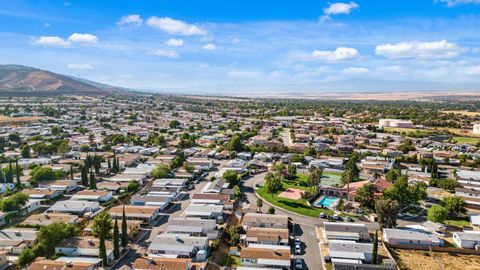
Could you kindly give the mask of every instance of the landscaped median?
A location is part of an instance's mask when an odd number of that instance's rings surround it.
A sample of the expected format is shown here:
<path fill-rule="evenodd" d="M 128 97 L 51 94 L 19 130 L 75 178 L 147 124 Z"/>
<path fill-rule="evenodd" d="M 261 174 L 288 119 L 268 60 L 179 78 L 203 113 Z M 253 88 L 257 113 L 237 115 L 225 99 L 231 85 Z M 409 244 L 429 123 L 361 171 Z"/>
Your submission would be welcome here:
<path fill-rule="evenodd" d="M 268 193 L 265 187 L 260 187 L 255 189 L 255 191 L 259 197 L 271 204 L 288 211 L 307 216 L 311 217 L 318 218 L 321 212 L 326 214 L 331 215 L 335 212 L 331 211 L 333 210 L 316 208 L 309 205 L 305 199 L 300 199 L 296 200 L 279 197 L 277 195 L 283 191 L 275 193 L 277 194 L 272 194 Z M 300 187 L 294 187 L 297 188 L 302 188 Z"/>

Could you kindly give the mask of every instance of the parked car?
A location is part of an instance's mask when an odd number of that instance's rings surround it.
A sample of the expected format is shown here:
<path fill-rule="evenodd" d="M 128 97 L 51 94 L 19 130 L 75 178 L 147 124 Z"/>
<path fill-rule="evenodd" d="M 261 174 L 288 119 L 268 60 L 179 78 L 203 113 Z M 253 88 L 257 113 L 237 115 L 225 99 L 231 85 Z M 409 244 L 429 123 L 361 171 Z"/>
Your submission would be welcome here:
<path fill-rule="evenodd" d="M 335 214 L 331 216 L 333 220 L 338 220 L 341 218 L 336 214 Z"/>
<path fill-rule="evenodd" d="M 354 222 L 354 219 L 353 218 L 348 216 L 346 219 L 348 220 L 346 221 L 353 222 Z"/>
<path fill-rule="evenodd" d="M 299 245 L 295 245 L 295 254 L 301 254 L 301 246 Z"/>
<path fill-rule="evenodd" d="M 297 237 L 299 236 L 295 237 L 294 244 L 295 242 L 295 246 L 298 246 L 296 245 L 300 246 L 301 245 L 301 241 L 299 237 Z"/>
<path fill-rule="evenodd" d="M 295 269 L 297 269 L 298 270 L 303 269 L 303 263 L 301 258 L 296 258 L 295 261 Z"/>
<path fill-rule="evenodd" d="M 327 215 L 325 213 L 321 212 L 319 216 L 319 217 L 323 219 L 327 218 Z"/>

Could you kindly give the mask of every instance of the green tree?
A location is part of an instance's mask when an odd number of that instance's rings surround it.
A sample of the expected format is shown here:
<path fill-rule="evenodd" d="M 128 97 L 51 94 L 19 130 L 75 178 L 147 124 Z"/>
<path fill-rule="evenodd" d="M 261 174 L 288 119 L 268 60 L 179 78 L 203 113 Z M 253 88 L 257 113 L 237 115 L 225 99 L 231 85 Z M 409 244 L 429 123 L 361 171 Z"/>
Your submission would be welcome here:
<path fill-rule="evenodd" d="M 428 209 L 427 218 L 429 221 L 442 223 L 448 216 L 448 210 L 444 207 L 440 205 L 434 205 Z"/>
<path fill-rule="evenodd" d="M 37 256 L 35 254 L 31 248 L 26 248 L 24 249 L 23 249 L 18 258 L 18 263 L 19 265 L 23 265 L 28 264 L 36 259 Z"/>
<path fill-rule="evenodd" d="M 273 194 L 277 192 L 278 191 L 283 189 L 283 185 L 282 183 L 283 179 L 282 175 L 278 172 L 269 172 L 265 177 L 265 186 L 267 190 L 270 194 Z"/>
<path fill-rule="evenodd" d="M 323 168 L 311 167 L 309 171 L 308 182 L 308 186 L 312 187 L 320 185 L 323 172 Z"/>
<path fill-rule="evenodd" d="M 241 191 L 240 187 L 237 185 L 236 184 L 233 188 L 233 192 L 235 197 L 236 198 L 238 199 L 243 197 L 243 193 Z"/>
<path fill-rule="evenodd" d="M 466 214 L 467 212 L 467 208 L 466 210 L 467 205 L 463 198 L 456 196 L 452 196 L 443 199 L 440 204 L 442 206 L 448 211 L 449 215 L 454 217 L 458 216 L 462 214 Z"/>
<path fill-rule="evenodd" d="M 113 232 L 113 239 L 114 257 L 117 259 L 119 257 L 120 253 L 119 245 L 120 245 L 119 241 L 120 239 L 118 223 L 118 221 L 116 218 L 115 220 Z"/>
<path fill-rule="evenodd" d="M 378 232 L 376 229 L 373 242 L 372 255 L 372 261 L 371 259 L 372 264 L 377 264 L 378 262 Z"/>
<path fill-rule="evenodd" d="M 81 184 L 85 187 L 87 187 L 89 184 L 88 174 L 88 170 L 87 166 L 81 166 L 80 171 L 81 169 Z"/>
<path fill-rule="evenodd" d="M 402 208 L 411 204 L 418 204 L 419 201 L 426 198 L 427 194 L 426 193 L 426 185 L 422 182 L 411 185 L 408 184 L 408 178 L 406 175 L 402 175 L 395 181 L 392 187 L 383 191 L 384 197 L 392 199 L 398 202 Z"/>
<path fill-rule="evenodd" d="M 36 256 L 41 256 L 45 257 L 50 258 L 55 254 L 55 247 L 63 240 L 77 235 L 79 233 L 74 225 L 70 224 L 66 224 L 62 222 L 54 222 L 54 223 L 47 225 L 41 227 L 37 235 L 37 244 L 35 245 L 33 250 Z"/>
<path fill-rule="evenodd" d="M 355 197 L 355 201 L 359 203 L 362 207 L 365 207 L 373 210 L 375 206 L 375 193 L 376 189 L 375 184 L 371 183 L 367 183 L 367 184 L 363 186 L 356 191 Z"/>
<path fill-rule="evenodd" d="M 164 178 L 170 173 L 170 169 L 168 165 L 164 164 L 159 164 L 153 169 L 151 174 L 153 178 L 158 179 Z"/>
<path fill-rule="evenodd" d="M 172 128 L 177 128 L 181 126 L 181 123 L 180 122 L 176 120 L 173 120 L 169 122 L 169 127 Z"/>
<path fill-rule="evenodd" d="M 57 149 L 57 153 L 62 155 L 66 154 L 69 150 L 68 142 L 64 141 L 58 145 Z"/>
<path fill-rule="evenodd" d="M 271 214 L 273 214 L 271 215 L 275 214 L 275 208 L 273 207 L 269 207 L 268 212 L 266 213 Z"/>
<path fill-rule="evenodd" d="M 107 211 L 103 211 L 94 218 L 92 228 L 93 234 L 98 237 L 103 237 L 106 239 L 111 237 L 112 223 L 112 219 L 110 215 Z"/>
<path fill-rule="evenodd" d="M 227 150 L 232 151 L 240 152 L 244 150 L 245 147 L 244 146 L 242 143 L 241 138 L 238 134 L 234 134 L 229 142 L 227 143 L 226 148 Z"/>
<path fill-rule="evenodd" d="M 263 207 L 263 200 L 259 198 L 258 198 L 256 202 L 257 210 L 257 212 L 261 212 L 261 208 Z"/>
<path fill-rule="evenodd" d="M 31 180 L 38 182 L 46 181 L 55 179 L 55 174 L 52 169 L 52 168 L 49 167 L 37 166 L 30 171 Z"/>
<path fill-rule="evenodd" d="M 390 182 L 395 182 L 401 175 L 401 171 L 397 169 L 392 169 L 388 171 L 385 176 L 386 180 Z"/>
<path fill-rule="evenodd" d="M 17 188 L 21 188 L 22 184 L 21 186 L 21 181 L 20 177 L 21 173 L 21 168 L 20 168 L 18 163 L 18 159 L 15 160 L 16 166 L 16 186 Z"/>
<path fill-rule="evenodd" d="M 89 189 L 97 189 L 96 183 L 96 179 L 94 174 L 93 171 L 90 171 L 89 184 Z"/>
<path fill-rule="evenodd" d="M 380 223 L 381 228 L 392 228 L 396 226 L 397 215 L 399 210 L 399 204 L 395 200 L 389 199 L 381 199 L 376 201 L 375 208 L 378 219 L 379 225 Z"/>
<path fill-rule="evenodd" d="M 237 185 L 239 181 L 239 177 L 237 171 L 233 170 L 227 170 L 223 175 L 222 177 L 232 186 Z"/>
<path fill-rule="evenodd" d="M 126 217 L 125 210 L 125 206 L 123 206 L 122 220 L 121 229 L 122 233 L 121 237 L 121 241 L 122 247 L 126 247 L 128 243 L 128 230 Z"/>
<path fill-rule="evenodd" d="M 28 144 L 24 144 L 21 148 L 21 154 L 22 158 L 30 158 L 30 146 Z"/>
<path fill-rule="evenodd" d="M 108 264 L 108 259 L 106 249 L 105 241 L 105 237 L 104 236 L 100 236 L 99 245 L 99 256 L 102 260 L 102 264 L 105 268 Z"/>

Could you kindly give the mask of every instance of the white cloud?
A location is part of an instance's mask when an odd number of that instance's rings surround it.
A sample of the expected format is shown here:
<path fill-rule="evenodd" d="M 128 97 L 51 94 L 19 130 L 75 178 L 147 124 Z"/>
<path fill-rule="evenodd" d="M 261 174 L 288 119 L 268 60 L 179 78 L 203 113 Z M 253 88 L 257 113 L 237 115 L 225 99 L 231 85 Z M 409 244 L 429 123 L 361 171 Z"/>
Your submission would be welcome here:
<path fill-rule="evenodd" d="M 169 34 L 176 34 L 188 36 L 193 35 L 205 35 L 207 32 L 196 25 L 187 23 L 183 21 L 174 19 L 167 17 L 160 18 L 156 17 L 150 17 L 146 23 L 150 26 L 157 29 L 167 32 Z"/>
<path fill-rule="evenodd" d="M 312 57 L 315 59 L 326 61 L 336 61 L 351 60 L 359 56 L 359 54 L 358 50 L 354 48 L 343 47 L 339 47 L 334 51 L 324 51 L 316 50 L 312 52 Z"/>
<path fill-rule="evenodd" d="M 122 26 L 130 25 L 135 26 L 139 26 L 143 23 L 143 19 L 137 14 L 131 14 L 129 15 L 123 16 L 117 23 L 117 25 Z"/>
<path fill-rule="evenodd" d="M 203 46 L 202 45 L 202 49 L 207 50 L 215 50 L 216 48 L 217 47 L 213 44 L 211 43 L 209 43 L 207 44 Z"/>
<path fill-rule="evenodd" d="M 169 50 L 165 50 L 159 49 L 154 52 L 154 55 L 170 58 L 178 58 L 179 56 L 177 52 Z"/>
<path fill-rule="evenodd" d="M 473 67 L 468 67 L 465 71 L 467 74 L 472 75 L 480 75 L 480 66 L 475 66 Z"/>
<path fill-rule="evenodd" d="M 433 58 L 438 59 L 443 59 L 452 58 L 458 56 L 463 49 L 454 43 L 451 43 L 445 40 L 439 40 L 441 41 L 425 42 L 419 42 L 415 41 L 411 42 L 403 42 L 392 44 L 389 43 L 376 46 L 375 51 L 377 55 L 384 56 L 391 59 L 410 58 L 418 58 L 429 59 Z"/>
<path fill-rule="evenodd" d="M 335 3 L 331 3 L 327 8 L 324 8 L 324 16 L 321 17 L 324 19 L 329 19 L 331 15 L 344 14 L 350 14 L 353 10 L 358 8 L 359 6 L 358 4 L 352 1 L 348 3 L 343 3 L 339 2 Z"/>
<path fill-rule="evenodd" d="M 233 38 L 231 42 L 234 44 L 237 44 L 241 42 L 241 39 L 237 37 Z"/>
<path fill-rule="evenodd" d="M 34 44 L 43 46 L 48 47 L 46 46 L 53 47 L 61 47 L 66 48 L 70 46 L 70 42 L 63 39 L 57 36 L 41 36 L 34 41 Z"/>
<path fill-rule="evenodd" d="M 350 67 L 343 70 L 342 73 L 348 75 L 359 75 L 368 73 L 370 71 L 366 68 L 360 67 Z"/>
<path fill-rule="evenodd" d="M 453 7 L 460 4 L 480 4 L 480 0 L 435 0 L 435 2 L 440 3 L 446 3 L 448 7 Z"/>
<path fill-rule="evenodd" d="M 251 79 L 258 78 L 260 75 L 260 73 L 256 71 L 238 70 L 232 70 L 228 72 L 228 77 L 238 79 Z"/>
<path fill-rule="evenodd" d="M 181 39 L 174 39 L 172 38 L 165 42 L 166 45 L 174 47 L 179 47 L 183 45 L 184 43 L 185 42 Z"/>
<path fill-rule="evenodd" d="M 68 69 L 75 70 L 92 70 L 95 68 L 92 65 L 88 64 L 68 64 Z"/>
<path fill-rule="evenodd" d="M 98 38 L 94 35 L 86 33 L 85 34 L 77 33 L 73 33 L 68 39 L 68 41 L 72 42 L 81 43 L 87 43 L 91 44 L 96 43 L 98 42 Z"/>

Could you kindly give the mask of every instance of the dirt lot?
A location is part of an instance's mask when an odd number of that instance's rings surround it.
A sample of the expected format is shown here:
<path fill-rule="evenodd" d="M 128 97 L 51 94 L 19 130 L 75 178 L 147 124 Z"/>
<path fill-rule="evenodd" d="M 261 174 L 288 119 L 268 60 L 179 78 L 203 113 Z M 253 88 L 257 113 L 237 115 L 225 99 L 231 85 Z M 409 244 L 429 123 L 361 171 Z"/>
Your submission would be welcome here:
<path fill-rule="evenodd" d="M 441 111 L 444 113 L 450 113 L 463 115 L 470 116 L 479 116 L 480 114 L 480 112 L 471 112 L 464 110 L 449 110 L 451 111 L 445 110 L 447 111 Z"/>
<path fill-rule="evenodd" d="M 404 250 L 396 249 L 396 253 L 401 262 L 401 269 L 422 270 L 442 270 L 446 269 L 453 270 L 473 270 L 480 269 L 480 256 L 459 254 L 451 254 L 443 252 L 435 252 L 431 253 L 427 251 L 411 250 Z"/>
<path fill-rule="evenodd" d="M 38 121 L 39 117 L 32 116 L 30 117 L 11 117 L 0 115 L 0 126 L 7 125 L 24 125 L 29 123 Z"/>

